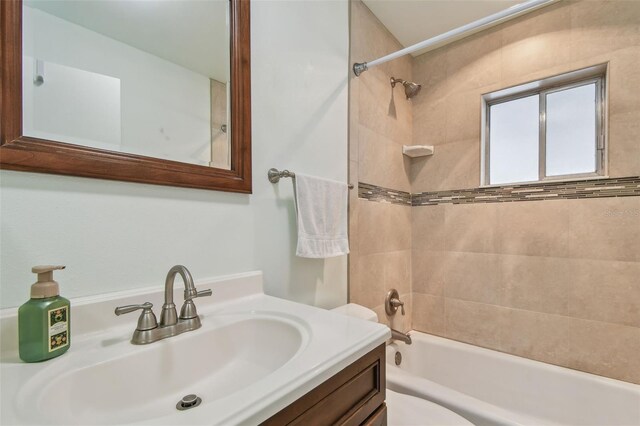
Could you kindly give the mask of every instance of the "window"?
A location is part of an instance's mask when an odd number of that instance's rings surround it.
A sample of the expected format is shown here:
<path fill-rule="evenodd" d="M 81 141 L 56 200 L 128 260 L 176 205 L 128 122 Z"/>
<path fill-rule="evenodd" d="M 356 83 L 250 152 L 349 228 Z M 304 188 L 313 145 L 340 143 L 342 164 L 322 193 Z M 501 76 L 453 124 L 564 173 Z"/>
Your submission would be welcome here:
<path fill-rule="evenodd" d="M 483 114 L 485 126 L 483 137 L 483 185 L 494 185 L 594 177 L 603 175 L 605 163 L 604 128 L 604 82 L 606 66 L 601 65 L 491 93 L 483 96 Z"/>

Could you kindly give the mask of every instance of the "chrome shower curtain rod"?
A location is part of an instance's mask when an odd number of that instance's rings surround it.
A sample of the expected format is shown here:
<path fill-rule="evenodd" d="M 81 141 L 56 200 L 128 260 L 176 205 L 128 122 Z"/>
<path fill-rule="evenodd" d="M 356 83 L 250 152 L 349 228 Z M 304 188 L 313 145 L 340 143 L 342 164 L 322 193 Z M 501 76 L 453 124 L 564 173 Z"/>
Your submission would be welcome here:
<path fill-rule="evenodd" d="M 400 50 L 370 62 L 354 63 L 353 68 L 354 75 L 358 76 L 363 72 L 374 66 L 381 64 L 413 52 L 448 41 L 452 41 L 497 24 L 550 4 L 559 0 L 529 0 L 524 2 L 457 28 Z"/>

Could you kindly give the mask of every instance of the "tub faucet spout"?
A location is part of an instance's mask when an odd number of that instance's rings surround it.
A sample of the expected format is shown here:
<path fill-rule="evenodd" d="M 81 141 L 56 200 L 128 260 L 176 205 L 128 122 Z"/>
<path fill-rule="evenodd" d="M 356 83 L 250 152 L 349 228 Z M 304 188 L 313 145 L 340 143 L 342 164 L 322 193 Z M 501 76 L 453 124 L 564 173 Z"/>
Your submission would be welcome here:
<path fill-rule="evenodd" d="M 408 345 L 412 344 L 412 342 L 411 338 L 408 333 L 403 333 L 392 328 L 390 328 L 392 335 L 392 339 L 396 340 L 400 340 L 404 342 L 404 343 Z"/>

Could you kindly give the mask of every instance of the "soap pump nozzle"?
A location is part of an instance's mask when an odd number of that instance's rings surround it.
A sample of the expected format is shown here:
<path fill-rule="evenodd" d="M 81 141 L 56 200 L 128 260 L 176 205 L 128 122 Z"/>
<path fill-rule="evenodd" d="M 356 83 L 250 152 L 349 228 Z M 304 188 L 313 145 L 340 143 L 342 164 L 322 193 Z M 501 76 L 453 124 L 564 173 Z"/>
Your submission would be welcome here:
<path fill-rule="evenodd" d="M 36 299 L 52 297 L 59 295 L 59 286 L 57 282 L 53 280 L 53 271 L 65 269 L 66 266 L 42 265 L 32 267 L 32 272 L 38 274 L 38 281 L 31 286 L 31 298 L 36 298 Z"/>

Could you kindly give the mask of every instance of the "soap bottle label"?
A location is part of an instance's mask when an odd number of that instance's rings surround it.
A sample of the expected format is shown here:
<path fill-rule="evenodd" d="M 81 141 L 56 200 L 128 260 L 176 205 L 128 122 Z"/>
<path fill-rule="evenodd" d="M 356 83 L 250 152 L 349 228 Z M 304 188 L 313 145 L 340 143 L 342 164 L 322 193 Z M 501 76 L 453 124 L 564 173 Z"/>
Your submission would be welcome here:
<path fill-rule="evenodd" d="M 49 352 L 59 349 L 68 345 L 68 306 L 53 309 L 48 311 L 48 322 Z"/>

